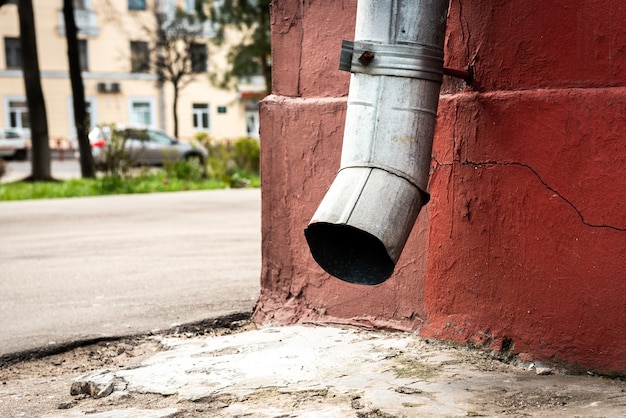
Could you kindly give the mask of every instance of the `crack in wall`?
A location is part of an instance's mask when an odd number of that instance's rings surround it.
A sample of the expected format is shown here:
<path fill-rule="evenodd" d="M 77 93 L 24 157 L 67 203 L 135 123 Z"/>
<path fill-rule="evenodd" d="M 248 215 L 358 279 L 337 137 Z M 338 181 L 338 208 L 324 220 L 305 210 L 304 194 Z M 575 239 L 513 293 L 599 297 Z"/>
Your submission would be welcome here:
<path fill-rule="evenodd" d="M 465 42 L 467 62 L 471 65 L 470 50 L 470 44 L 471 34 L 469 30 L 469 26 L 466 19 L 464 19 L 463 12 L 463 5 L 461 0 L 458 1 L 459 7 L 459 11 L 458 15 L 459 21 L 459 25 L 461 30 L 462 40 L 467 41 Z M 467 28 L 467 33 L 466 31 Z"/>
<path fill-rule="evenodd" d="M 552 192 L 559 198 L 574 210 L 584 225 L 591 228 L 608 229 L 620 232 L 626 232 L 626 228 L 623 228 L 611 225 L 603 224 L 595 224 L 586 220 L 581 210 L 571 201 L 564 196 L 557 190 L 551 186 L 541 177 L 537 171 L 528 164 L 517 162 L 506 162 L 492 161 L 478 162 L 454 160 L 452 163 L 440 163 L 437 159 L 433 157 L 433 160 L 437 166 L 447 167 L 454 167 L 455 163 L 459 163 L 463 166 L 479 167 L 500 166 L 514 166 L 524 168 L 528 170 L 539 180 L 542 185 Z"/>

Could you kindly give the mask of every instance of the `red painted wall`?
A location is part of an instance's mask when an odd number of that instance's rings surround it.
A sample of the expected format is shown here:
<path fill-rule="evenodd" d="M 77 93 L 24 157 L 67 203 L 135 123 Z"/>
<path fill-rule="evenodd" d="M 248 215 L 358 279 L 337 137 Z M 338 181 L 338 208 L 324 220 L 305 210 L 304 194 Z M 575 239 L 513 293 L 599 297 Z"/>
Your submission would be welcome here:
<path fill-rule="evenodd" d="M 339 167 L 349 75 L 337 70 L 340 40 L 353 38 L 356 0 L 337 2 L 273 2 L 274 94 L 265 100 L 261 109 L 263 193 L 263 258 L 262 291 L 255 317 L 262 322 L 336 322 L 408 330 L 420 329 L 421 335 L 500 349 L 503 344 L 528 359 L 551 360 L 605 372 L 626 371 L 626 210 L 626 63 L 626 6 L 617 0 L 563 0 L 550 2 L 530 0 L 451 1 L 446 48 L 446 65 L 455 68 L 474 67 L 477 81 L 469 88 L 450 78 L 444 82 L 436 131 L 430 186 L 431 200 L 421 213 L 393 276 L 381 286 L 367 287 L 347 284 L 325 274 L 311 258 L 302 233 Z"/>

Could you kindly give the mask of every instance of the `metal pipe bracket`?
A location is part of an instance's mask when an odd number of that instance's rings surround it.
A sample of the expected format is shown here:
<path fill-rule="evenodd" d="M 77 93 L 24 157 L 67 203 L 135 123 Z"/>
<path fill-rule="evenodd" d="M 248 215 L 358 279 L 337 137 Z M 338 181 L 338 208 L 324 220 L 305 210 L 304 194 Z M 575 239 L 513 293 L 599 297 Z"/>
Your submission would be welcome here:
<path fill-rule="evenodd" d="M 421 46 L 378 44 L 368 42 L 343 40 L 341 48 L 339 70 L 355 73 L 366 74 L 376 76 L 395 76 L 427 80 L 441 83 L 443 78 L 443 51 Z"/>

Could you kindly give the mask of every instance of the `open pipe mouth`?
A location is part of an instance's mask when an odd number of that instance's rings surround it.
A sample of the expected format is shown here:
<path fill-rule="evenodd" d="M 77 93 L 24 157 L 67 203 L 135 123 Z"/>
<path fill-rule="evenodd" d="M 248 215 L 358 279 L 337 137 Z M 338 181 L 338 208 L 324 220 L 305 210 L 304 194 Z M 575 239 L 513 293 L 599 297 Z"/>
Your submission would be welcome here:
<path fill-rule="evenodd" d="M 376 285 L 382 283 L 392 275 L 395 266 L 384 245 L 378 238 L 371 234 L 346 224 L 337 224 L 318 222 L 309 225 L 305 230 L 305 235 L 312 255 L 315 260 L 325 271 L 334 276 L 349 283 L 367 285 Z"/>

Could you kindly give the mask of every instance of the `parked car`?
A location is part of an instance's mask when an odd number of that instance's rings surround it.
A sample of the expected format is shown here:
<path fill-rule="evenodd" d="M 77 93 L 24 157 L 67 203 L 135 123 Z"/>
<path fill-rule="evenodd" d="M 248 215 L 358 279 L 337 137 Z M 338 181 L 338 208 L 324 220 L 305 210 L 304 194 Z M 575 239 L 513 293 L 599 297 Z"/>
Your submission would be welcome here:
<path fill-rule="evenodd" d="M 99 126 L 92 129 L 89 134 L 89 138 L 95 163 L 98 168 L 106 164 L 107 148 L 112 140 L 112 129 L 114 129 L 115 138 L 119 141 L 123 141 L 124 151 L 133 165 L 160 165 L 185 160 L 197 159 L 201 164 L 205 163 L 208 153 L 202 145 L 196 142 L 186 142 L 178 140 L 157 129 L 141 127 L 126 127 L 118 125 L 114 128 L 110 126 Z"/>
<path fill-rule="evenodd" d="M 28 156 L 29 144 L 27 139 L 19 129 L 9 128 L 0 128 L 0 157 L 7 159 L 26 160 Z"/>

